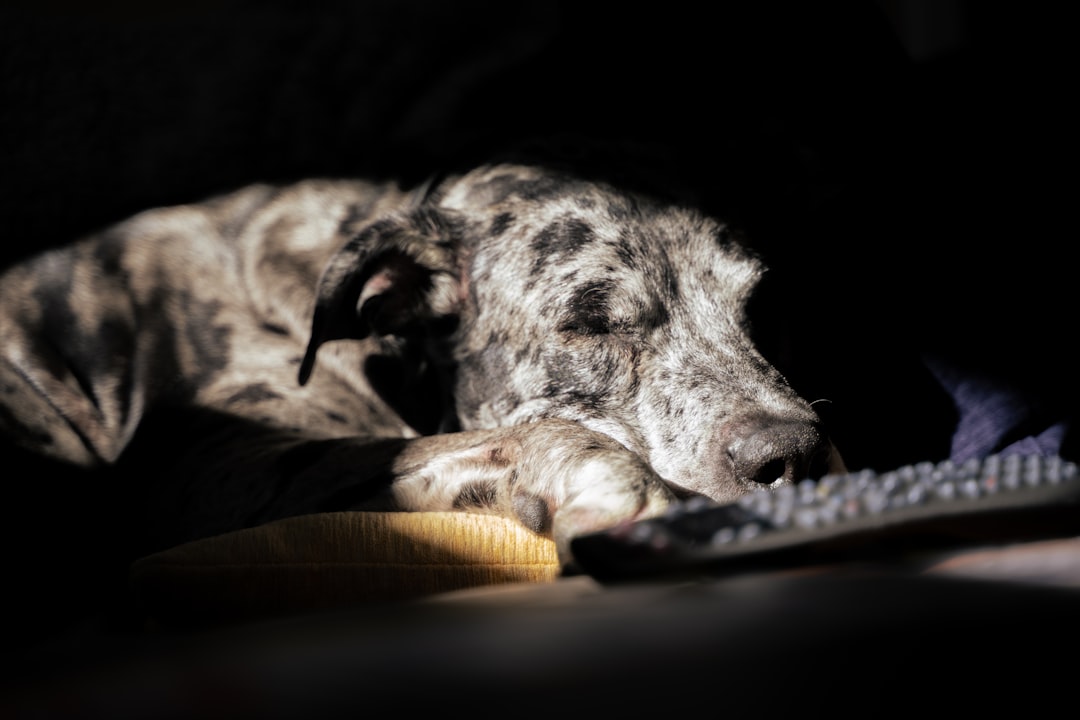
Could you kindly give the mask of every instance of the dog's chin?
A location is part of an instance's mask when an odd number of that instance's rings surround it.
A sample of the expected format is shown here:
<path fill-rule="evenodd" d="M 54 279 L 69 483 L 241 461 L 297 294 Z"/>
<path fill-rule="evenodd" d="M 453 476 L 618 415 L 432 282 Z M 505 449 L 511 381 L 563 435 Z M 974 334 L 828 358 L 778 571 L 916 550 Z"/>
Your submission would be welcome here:
<path fill-rule="evenodd" d="M 708 496 L 699 492 L 691 490 L 675 484 L 667 482 L 668 487 L 672 490 L 677 499 L 681 502 L 685 502 L 696 499 L 714 500 Z"/>
<path fill-rule="evenodd" d="M 707 500 L 719 504 L 723 504 L 735 502 L 741 497 L 756 490 L 767 489 L 787 483 L 785 481 L 779 480 L 769 486 L 757 484 L 751 487 L 742 484 L 732 483 L 707 489 L 697 489 L 669 481 L 664 481 L 680 502 L 686 502 L 696 499 Z"/>
<path fill-rule="evenodd" d="M 734 503 L 744 496 L 760 491 L 774 491 L 784 486 L 796 484 L 792 480 L 782 477 L 777 478 L 771 482 L 761 482 L 728 476 L 724 477 L 710 476 L 703 466 L 701 477 L 690 477 L 682 481 L 665 479 L 665 483 L 672 491 L 679 501 L 684 502 L 697 498 L 702 498 L 718 504 Z"/>
<path fill-rule="evenodd" d="M 695 498 L 702 498 L 721 504 L 735 502 L 744 495 L 764 490 L 775 490 L 795 482 L 785 478 L 778 478 L 770 483 L 756 482 L 748 480 L 724 479 L 714 479 L 707 487 L 703 487 L 693 478 L 683 483 L 665 478 L 665 482 L 679 500 L 685 502 Z M 825 459 L 815 471 L 807 476 L 817 479 L 826 474 L 843 474 L 849 471 L 836 446 L 829 442 Z"/>

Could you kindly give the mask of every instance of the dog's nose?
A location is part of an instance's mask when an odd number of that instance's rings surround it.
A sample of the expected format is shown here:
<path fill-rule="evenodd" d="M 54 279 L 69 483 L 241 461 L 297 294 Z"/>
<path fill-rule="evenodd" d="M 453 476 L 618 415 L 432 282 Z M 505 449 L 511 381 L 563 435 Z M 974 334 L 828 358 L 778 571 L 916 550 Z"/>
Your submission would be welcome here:
<path fill-rule="evenodd" d="M 729 439 L 726 451 L 735 478 L 744 483 L 756 483 L 770 485 L 778 481 L 796 482 L 804 478 L 820 476 L 827 471 L 831 447 L 818 425 L 811 422 L 783 420 L 758 420 L 742 423 Z"/>

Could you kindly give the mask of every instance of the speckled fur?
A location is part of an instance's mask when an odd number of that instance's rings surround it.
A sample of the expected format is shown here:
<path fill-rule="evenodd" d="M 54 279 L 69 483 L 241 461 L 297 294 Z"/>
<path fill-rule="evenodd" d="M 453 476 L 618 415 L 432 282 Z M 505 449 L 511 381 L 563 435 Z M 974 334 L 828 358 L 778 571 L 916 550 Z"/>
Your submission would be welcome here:
<path fill-rule="evenodd" d="M 699 493 L 723 502 L 761 485 L 732 463 L 730 448 L 752 430 L 779 422 L 799 425 L 798 460 L 775 480 L 786 483 L 815 463 L 841 467 L 811 408 L 755 350 L 745 329 L 744 306 L 764 269 L 724 225 L 690 210 L 536 167 L 497 164 L 414 189 L 358 181 L 312 180 L 285 187 L 254 186 L 199 204 L 151 210 L 93 237 L 22 263 L 0 278 L 0 427 L 27 448 L 79 466 L 158 462 L 146 481 L 183 540 L 302 513 L 344 509 L 455 510 L 504 514 L 555 538 L 565 560 L 572 535 L 661 511 L 676 498 Z M 165 428 L 174 456 L 137 451 L 147 427 Z"/>

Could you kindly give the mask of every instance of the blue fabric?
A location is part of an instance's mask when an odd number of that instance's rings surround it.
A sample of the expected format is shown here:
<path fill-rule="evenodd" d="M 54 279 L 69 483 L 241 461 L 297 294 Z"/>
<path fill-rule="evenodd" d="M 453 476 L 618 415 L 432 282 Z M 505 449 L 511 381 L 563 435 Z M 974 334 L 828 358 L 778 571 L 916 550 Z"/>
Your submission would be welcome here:
<path fill-rule="evenodd" d="M 1039 399 L 1000 379 L 976 372 L 963 370 L 939 357 L 926 356 L 924 361 L 937 380 L 952 398 L 959 416 L 951 442 L 950 459 L 958 463 L 973 458 L 981 458 L 991 454 L 1031 454 L 1049 456 L 1061 454 L 1069 425 L 1067 420 L 1054 416 Z"/>

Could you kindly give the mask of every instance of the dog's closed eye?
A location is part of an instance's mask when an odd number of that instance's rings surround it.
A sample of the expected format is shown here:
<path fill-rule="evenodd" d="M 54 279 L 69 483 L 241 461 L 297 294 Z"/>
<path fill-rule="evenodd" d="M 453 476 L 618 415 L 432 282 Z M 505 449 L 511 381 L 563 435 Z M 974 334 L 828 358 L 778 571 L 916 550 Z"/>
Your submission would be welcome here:
<path fill-rule="evenodd" d="M 611 333 L 617 326 L 610 316 L 610 297 L 613 286 L 613 282 L 600 280 L 583 284 L 575 289 L 567 305 L 567 315 L 558 327 L 558 331 L 582 335 L 601 335 Z"/>
<path fill-rule="evenodd" d="M 613 324 L 605 315 L 583 315 L 569 318 L 558 327 L 559 332 L 569 333 L 579 335 L 603 335 L 610 334 L 613 330 Z"/>
<path fill-rule="evenodd" d="M 564 309 L 562 318 L 556 327 L 559 333 L 580 336 L 597 336 L 616 335 L 625 337 L 646 335 L 651 331 L 664 326 L 670 319 L 668 312 L 662 304 L 647 297 L 628 297 L 617 292 L 616 282 L 609 280 L 588 282 L 576 288 Z"/>

